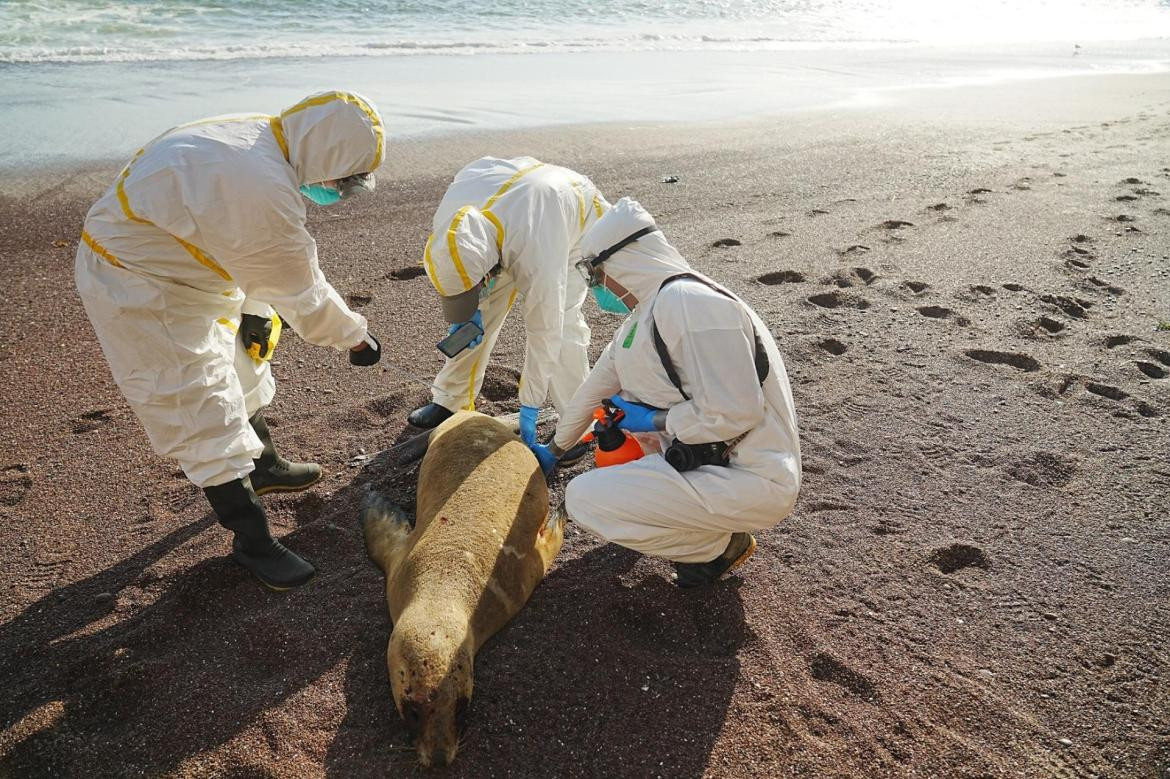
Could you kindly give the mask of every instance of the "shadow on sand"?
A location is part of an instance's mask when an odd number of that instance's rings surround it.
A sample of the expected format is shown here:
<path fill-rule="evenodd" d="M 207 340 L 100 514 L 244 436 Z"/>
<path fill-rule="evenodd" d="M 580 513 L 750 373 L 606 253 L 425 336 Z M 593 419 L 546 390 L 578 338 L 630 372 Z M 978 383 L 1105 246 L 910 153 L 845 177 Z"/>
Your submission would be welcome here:
<path fill-rule="evenodd" d="M 276 595 L 264 590 L 226 557 L 212 557 L 162 579 L 144 573 L 171 552 L 215 525 L 211 514 L 175 530 L 115 566 L 44 596 L 5 626 L 0 638 L 0 666 L 5 669 L 5 695 L 0 696 L 0 776 L 77 776 L 108 772 L 156 775 L 179 769 L 270 774 L 308 731 L 325 744 L 325 771 L 332 776 L 378 776 L 415 769 L 408 733 L 393 707 L 384 658 L 390 627 L 381 572 L 366 558 L 356 520 L 369 473 L 326 500 L 307 494 L 297 513 L 304 525 L 283 539 L 318 565 L 318 579 L 301 590 Z M 561 562 L 535 592 L 527 607 L 478 653 L 469 732 L 449 775 L 702 775 L 738 679 L 737 650 L 748 638 L 735 580 L 698 593 L 678 591 L 663 576 L 663 567 L 608 544 Z M 245 748 L 204 762 L 200 757 L 249 729 L 255 736 Z M 331 691 L 332 677 L 344 676 L 344 702 Z"/>

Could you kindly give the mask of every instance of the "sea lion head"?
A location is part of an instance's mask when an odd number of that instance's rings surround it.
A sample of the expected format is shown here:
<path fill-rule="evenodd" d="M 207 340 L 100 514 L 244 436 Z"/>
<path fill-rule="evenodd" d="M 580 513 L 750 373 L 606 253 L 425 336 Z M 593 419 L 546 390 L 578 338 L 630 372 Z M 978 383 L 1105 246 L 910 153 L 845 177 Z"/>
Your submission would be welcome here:
<path fill-rule="evenodd" d="M 433 610 L 427 620 L 406 620 L 404 615 L 395 626 L 387 651 L 387 660 L 395 706 L 414 738 L 419 761 L 424 767 L 448 765 L 455 757 L 466 722 L 473 686 L 473 645 L 466 619 L 436 620 Z"/>

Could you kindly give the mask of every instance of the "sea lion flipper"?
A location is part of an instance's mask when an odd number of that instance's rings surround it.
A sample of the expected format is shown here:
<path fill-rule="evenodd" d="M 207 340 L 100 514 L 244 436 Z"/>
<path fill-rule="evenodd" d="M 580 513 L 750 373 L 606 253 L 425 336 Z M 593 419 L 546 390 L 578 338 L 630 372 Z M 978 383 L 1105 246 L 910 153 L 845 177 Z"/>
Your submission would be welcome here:
<path fill-rule="evenodd" d="M 395 552 L 412 532 L 412 528 L 408 519 L 402 509 L 379 493 L 371 490 L 366 495 L 363 501 L 359 519 L 364 535 L 367 552 L 370 558 L 389 576 L 395 565 Z"/>
<path fill-rule="evenodd" d="M 537 535 L 536 546 L 542 560 L 545 573 L 547 573 L 562 546 L 567 515 L 563 501 L 550 509 Z"/>

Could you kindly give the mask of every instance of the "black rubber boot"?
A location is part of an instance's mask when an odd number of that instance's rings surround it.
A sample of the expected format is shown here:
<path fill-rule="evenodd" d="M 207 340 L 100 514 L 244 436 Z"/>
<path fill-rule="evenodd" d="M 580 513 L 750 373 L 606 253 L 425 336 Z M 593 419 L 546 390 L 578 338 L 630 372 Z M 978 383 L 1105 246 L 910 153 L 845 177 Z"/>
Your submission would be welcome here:
<path fill-rule="evenodd" d="M 566 468 L 575 465 L 591 451 L 593 445 L 591 440 L 590 442 L 580 442 L 566 451 L 558 458 L 557 463 L 558 467 Z"/>
<path fill-rule="evenodd" d="M 307 583 L 316 573 L 313 566 L 271 537 L 265 513 L 247 478 L 232 481 L 225 484 L 204 488 L 205 493 L 221 524 L 234 533 L 232 558 L 239 564 L 251 572 L 267 587 L 279 591 L 290 589 Z"/>
<path fill-rule="evenodd" d="M 423 429 L 430 429 L 436 427 L 455 413 L 441 405 L 432 402 L 411 412 L 408 416 L 408 422 L 413 426 Z"/>
<path fill-rule="evenodd" d="M 675 585 L 684 588 L 692 588 L 713 584 L 722 577 L 741 565 L 753 554 L 756 548 L 756 541 L 751 534 L 742 532 L 733 534 L 725 551 L 718 557 L 708 563 L 673 563 L 676 572 Z"/>
<path fill-rule="evenodd" d="M 260 457 L 254 461 L 255 468 L 251 476 L 252 489 L 257 496 L 276 491 L 300 491 L 308 488 L 320 480 L 322 473 L 320 466 L 315 463 L 294 463 L 286 460 L 276 452 L 268 427 L 260 412 L 256 412 L 249 420 L 256 434 L 264 445 L 264 449 Z"/>

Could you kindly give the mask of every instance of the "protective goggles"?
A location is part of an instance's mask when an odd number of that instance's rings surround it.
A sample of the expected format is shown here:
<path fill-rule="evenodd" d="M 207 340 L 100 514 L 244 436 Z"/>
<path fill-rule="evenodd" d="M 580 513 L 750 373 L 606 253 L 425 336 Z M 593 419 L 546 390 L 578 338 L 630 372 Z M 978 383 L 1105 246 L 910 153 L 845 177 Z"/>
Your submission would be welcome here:
<path fill-rule="evenodd" d="M 358 173 L 338 180 L 337 187 L 342 199 L 344 199 L 363 192 L 374 192 L 376 185 L 376 180 L 373 173 Z"/>
<path fill-rule="evenodd" d="M 575 263 L 575 267 L 589 286 L 596 286 L 601 284 L 601 273 L 600 266 L 614 254 L 642 237 L 658 230 L 656 226 L 652 225 L 641 229 L 625 238 L 594 256 L 585 258 Z"/>

